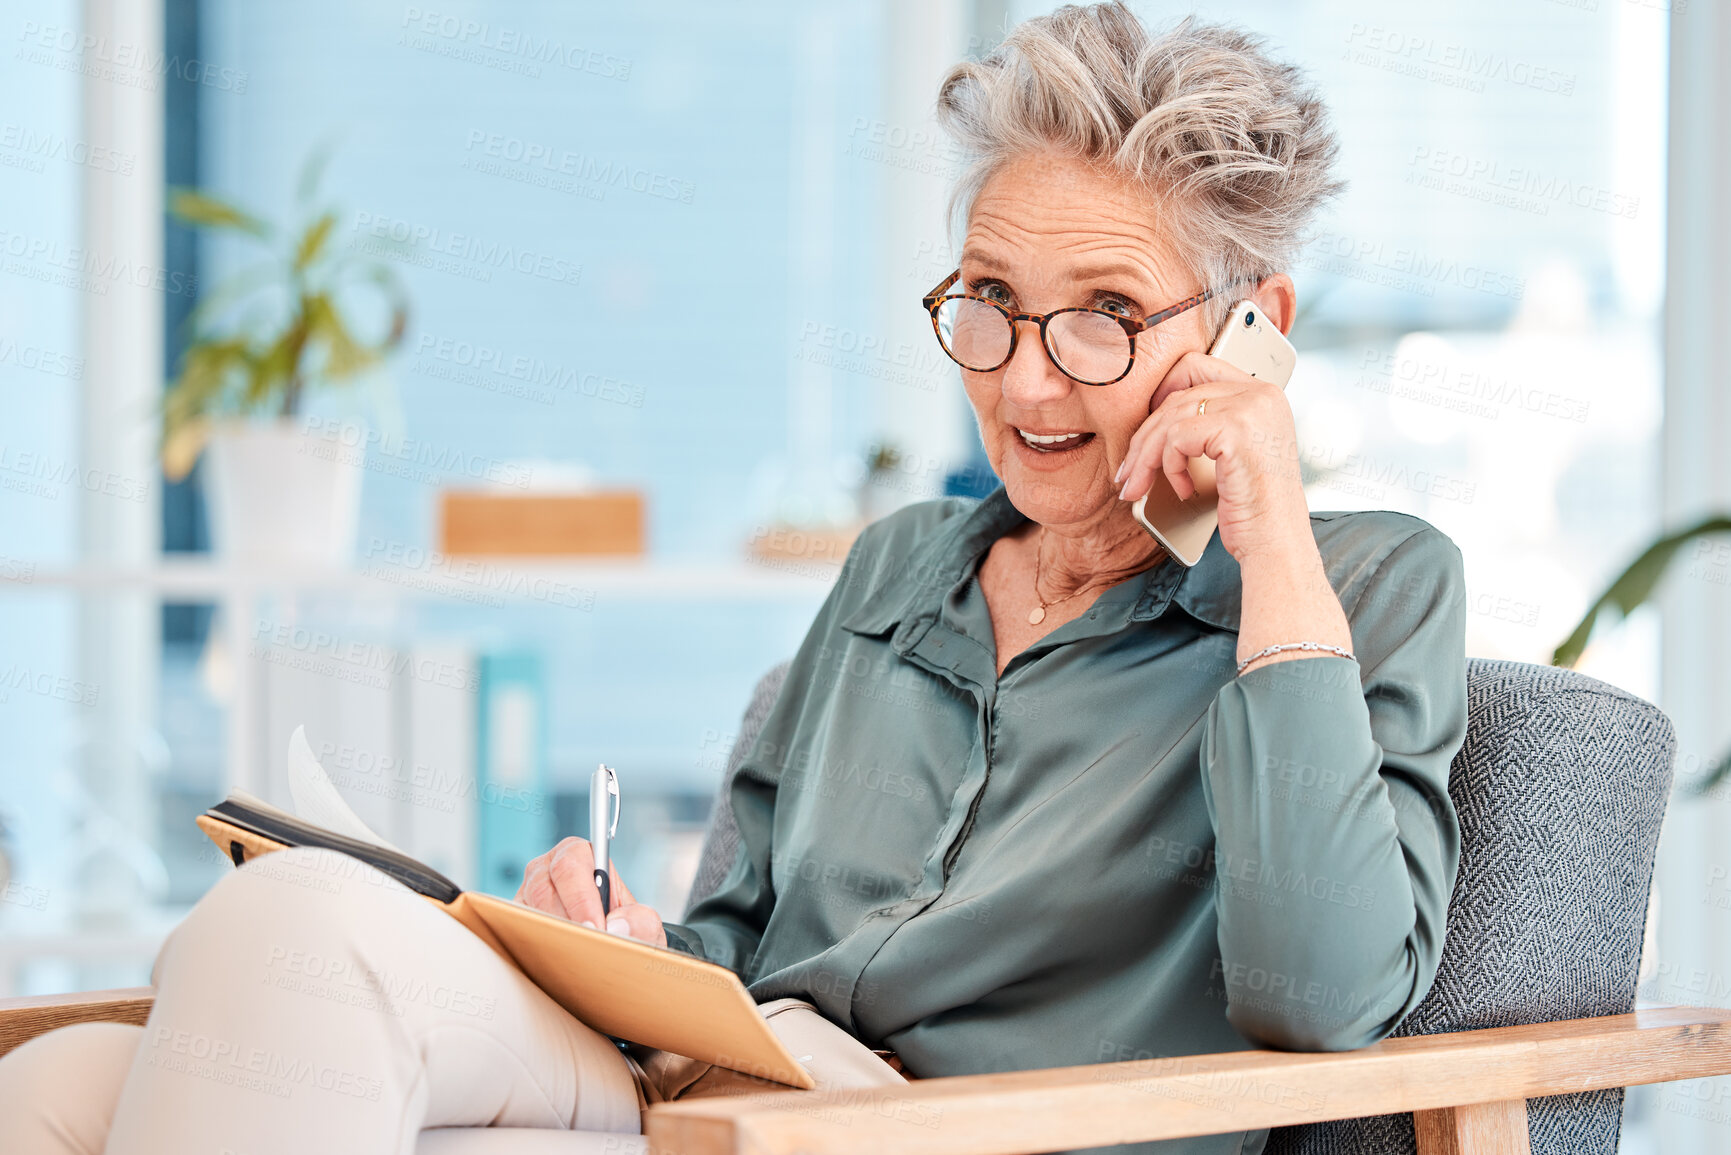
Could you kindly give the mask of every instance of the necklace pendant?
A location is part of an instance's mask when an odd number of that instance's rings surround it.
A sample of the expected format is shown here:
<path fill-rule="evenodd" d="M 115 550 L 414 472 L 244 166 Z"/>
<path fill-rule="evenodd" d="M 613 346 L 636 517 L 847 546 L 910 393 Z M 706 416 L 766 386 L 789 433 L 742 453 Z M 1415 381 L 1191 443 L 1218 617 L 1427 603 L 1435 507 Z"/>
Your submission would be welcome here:
<path fill-rule="evenodd" d="M 1045 607 L 1039 606 L 1028 612 L 1028 622 L 1032 625 L 1038 625 L 1043 622 L 1046 615 Z"/>

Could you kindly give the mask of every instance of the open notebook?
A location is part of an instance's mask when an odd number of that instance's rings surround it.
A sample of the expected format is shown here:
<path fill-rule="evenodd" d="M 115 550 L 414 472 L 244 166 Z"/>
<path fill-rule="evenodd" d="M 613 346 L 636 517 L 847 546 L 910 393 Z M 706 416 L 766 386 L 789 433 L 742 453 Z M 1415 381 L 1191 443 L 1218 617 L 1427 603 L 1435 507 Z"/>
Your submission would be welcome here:
<path fill-rule="evenodd" d="M 606 1034 L 803 1089 L 816 1085 L 763 1019 L 735 972 L 680 952 L 595 930 L 487 894 L 464 891 L 442 875 L 398 850 L 368 829 L 343 800 L 315 759 L 300 728 L 290 743 L 289 779 L 296 812 L 291 814 L 238 790 L 199 817 L 196 823 L 236 865 L 258 855 L 291 846 L 325 847 L 364 861 L 433 902 L 482 939 L 577 1019 Z"/>

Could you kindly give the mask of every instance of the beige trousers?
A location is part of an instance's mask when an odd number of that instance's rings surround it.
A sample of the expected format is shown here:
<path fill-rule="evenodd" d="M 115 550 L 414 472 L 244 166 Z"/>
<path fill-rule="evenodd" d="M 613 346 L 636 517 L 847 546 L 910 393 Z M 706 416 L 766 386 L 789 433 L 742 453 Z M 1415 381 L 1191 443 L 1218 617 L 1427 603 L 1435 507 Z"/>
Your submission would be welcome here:
<path fill-rule="evenodd" d="M 349 857 L 300 848 L 258 858 L 219 882 L 172 933 L 155 962 L 155 1004 L 146 1027 L 91 1023 L 42 1035 L 0 1060 L 0 1151 L 13 1155 L 260 1155 L 340 1151 L 369 1155 L 531 1150 L 641 1152 L 641 1113 L 651 1102 L 779 1086 L 661 1052 L 635 1050 L 631 1056 L 563 1010 L 461 925 L 403 886 Z M 800 1000 L 785 999 L 760 1006 L 773 1028 L 824 1088 L 898 1085 L 904 1080 L 870 1050 Z M 483 1127 L 539 1129 L 490 1142 Z"/>

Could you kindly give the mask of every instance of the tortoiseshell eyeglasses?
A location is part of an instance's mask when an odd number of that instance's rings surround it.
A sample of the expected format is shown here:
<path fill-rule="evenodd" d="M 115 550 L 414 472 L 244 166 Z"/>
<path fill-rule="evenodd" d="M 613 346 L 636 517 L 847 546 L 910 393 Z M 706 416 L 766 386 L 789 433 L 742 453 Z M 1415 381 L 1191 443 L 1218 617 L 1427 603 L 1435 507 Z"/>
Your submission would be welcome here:
<path fill-rule="evenodd" d="M 1140 320 L 1095 308 L 1073 307 L 1042 314 L 1018 312 L 972 293 L 946 293 L 960 278 L 959 268 L 923 298 L 940 344 L 951 359 L 972 372 L 992 372 L 1007 364 L 1015 352 L 1019 321 L 1037 323 L 1047 355 L 1061 372 L 1079 383 L 1096 386 L 1113 384 L 1128 375 L 1134 363 L 1136 337 L 1142 332 L 1207 301 L 1224 289 L 1211 288 Z"/>

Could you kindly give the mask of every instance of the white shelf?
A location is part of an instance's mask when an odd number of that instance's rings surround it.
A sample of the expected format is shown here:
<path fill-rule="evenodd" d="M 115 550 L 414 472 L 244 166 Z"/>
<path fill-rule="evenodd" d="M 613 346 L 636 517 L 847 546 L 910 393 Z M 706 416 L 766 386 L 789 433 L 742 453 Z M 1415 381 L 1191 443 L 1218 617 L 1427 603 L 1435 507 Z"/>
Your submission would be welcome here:
<path fill-rule="evenodd" d="M 171 602 L 219 602 L 231 621 L 248 621 L 264 599 L 274 596 L 329 595 L 359 599 L 425 599 L 495 608 L 539 603 L 585 609 L 615 601 L 769 601 L 814 607 L 832 586 L 840 567 L 811 561 L 702 563 L 657 562 L 634 559 L 550 562 L 537 559 L 462 559 L 439 566 L 361 565 L 353 569 L 249 568 L 228 565 L 206 558 L 191 558 L 138 567 L 91 565 L 29 569 L 15 565 L 0 570 L 0 593 L 47 590 L 85 594 L 140 593 Z M 229 662 L 235 681 L 226 706 L 226 786 L 264 793 L 263 766 L 256 744 L 262 705 L 258 668 L 244 630 L 228 632 Z"/>
<path fill-rule="evenodd" d="M 0 590 L 68 589 L 82 592 L 147 591 L 168 599 L 197 601 L 275 593 L 316 593 L 371 597 L 424 597 L 476 602 L 548 600 L 550 590 L 561 598 L 591 594 L 613 598 L 711 597 L 733 599 L 809 598 L 825 593 L 839 568 L 817 562 L 690 564 L 633 560 L 559 561 L 500 559 L 466 559 L 442 566 L 413 567 L 364 564 L 352 569 L 247 569 L 205 560 L 166 560 L 155 566 L 135 568 L 88 566 L 41 568 L 0 577 Z"/>

